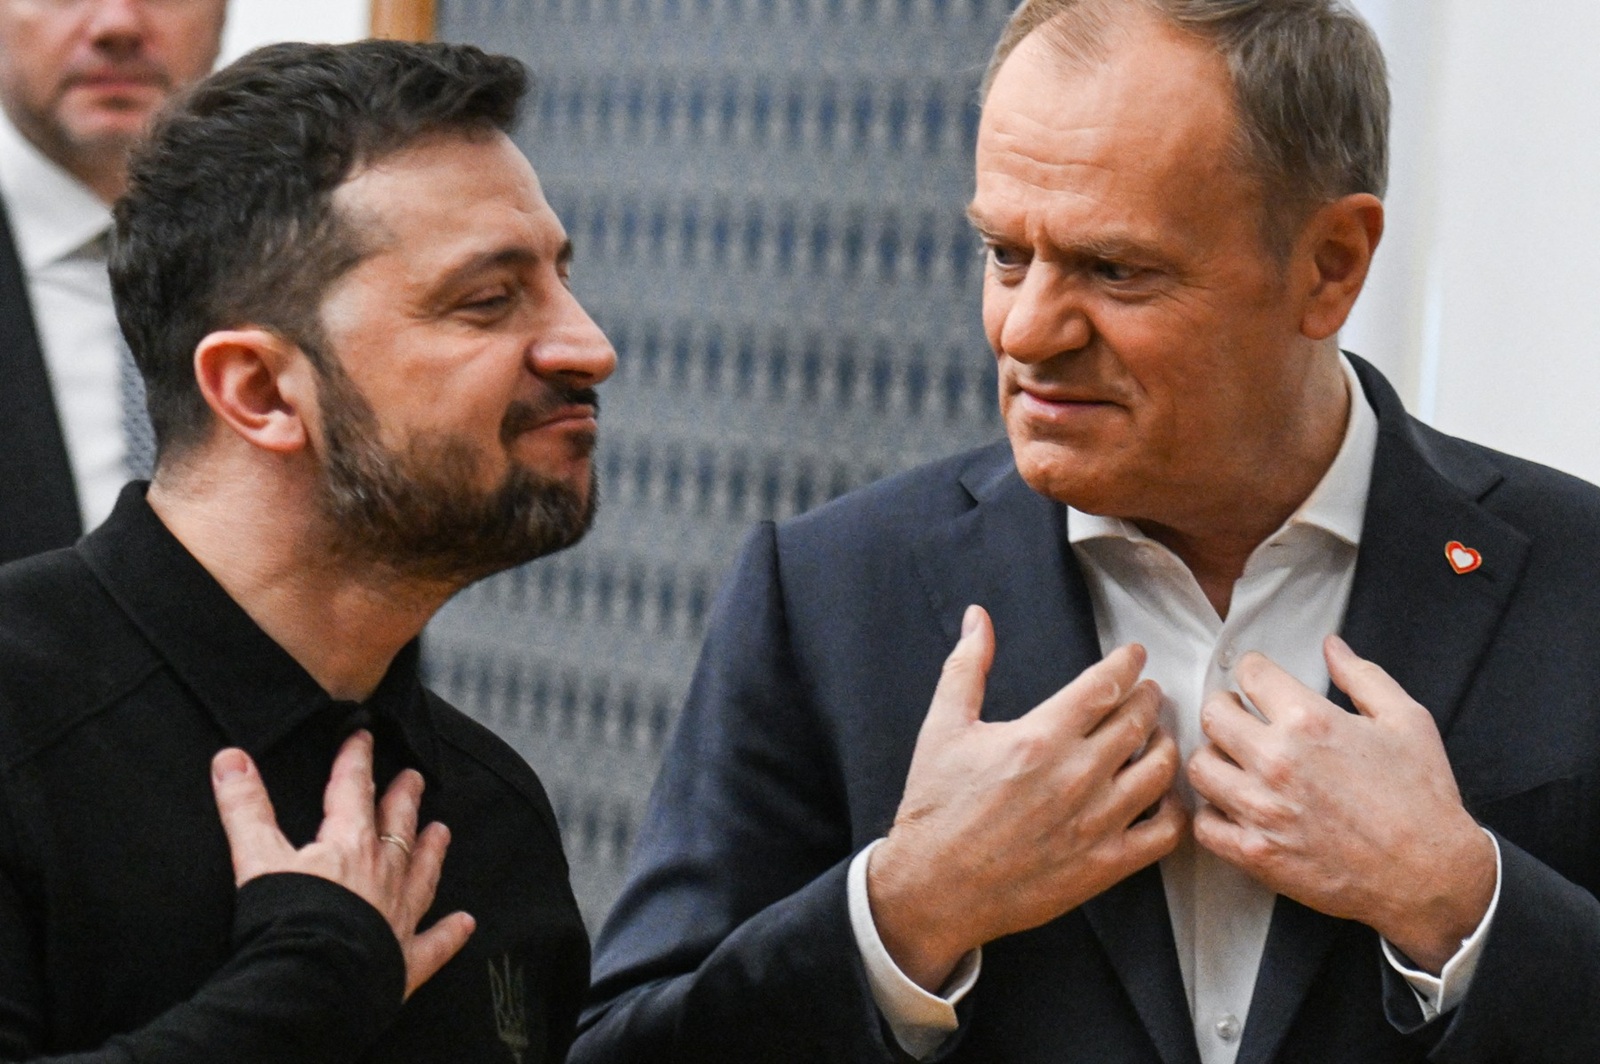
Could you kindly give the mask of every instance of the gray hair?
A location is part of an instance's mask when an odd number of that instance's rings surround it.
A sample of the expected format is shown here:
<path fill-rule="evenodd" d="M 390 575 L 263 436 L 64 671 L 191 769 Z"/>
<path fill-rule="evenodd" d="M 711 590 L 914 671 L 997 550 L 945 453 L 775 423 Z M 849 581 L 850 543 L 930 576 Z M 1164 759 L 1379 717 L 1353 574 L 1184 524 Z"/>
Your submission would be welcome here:
<path fill-rule="evenodd" d="M 1379 44 L 1367 23 L 1341 0 L 1024 0 L 1006 25 L 984 76 L 982 93 L 985 98 L 1002 64 L 1023 39 L 1040 29 L 1067 60 L 1088 63 L 1104 55 L 1107 34 L 1122 12 L 1138 4 L 1178 29 L 1211 43 L 1228 65 L 1238 116 L 1240 161 L 1260 178 L 1265 189 L 1267 240 L 1282 249 L 1309 210 L 1345 195 L 1365 192 L 1382 198 L 1387 186 L 1390 95 L 1385 61 Z"/>

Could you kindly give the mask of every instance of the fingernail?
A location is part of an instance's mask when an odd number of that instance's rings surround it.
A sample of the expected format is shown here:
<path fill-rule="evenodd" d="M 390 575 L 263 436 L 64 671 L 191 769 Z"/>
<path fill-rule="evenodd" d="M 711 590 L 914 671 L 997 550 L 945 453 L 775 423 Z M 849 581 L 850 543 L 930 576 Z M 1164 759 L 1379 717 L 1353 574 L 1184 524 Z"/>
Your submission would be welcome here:
<path fill-rule="evenodd" d="M 248 774 L 250 762 L 248 757 L 242 750 L 228 749 L 219 753 L 213 760 L 213 774 L 216 781 L 221 782 Z"/>
<path fill-rule="evenodd" d="M 961 638 L 965 639 L 977 631 L 980 623 L 979 618 L 979 612 L 980 608 L 976 605 L 969 605 L 964 614 L 961 630 Z"/>
<path fill-rule="evenodd" d="M 1328 637 L 1329 645 L 1338 653 L 1344 656 L 1351 657 L 1355 656 L 1354 652 L 1344 640 L 1337 634 L 1333 634 Z"/>

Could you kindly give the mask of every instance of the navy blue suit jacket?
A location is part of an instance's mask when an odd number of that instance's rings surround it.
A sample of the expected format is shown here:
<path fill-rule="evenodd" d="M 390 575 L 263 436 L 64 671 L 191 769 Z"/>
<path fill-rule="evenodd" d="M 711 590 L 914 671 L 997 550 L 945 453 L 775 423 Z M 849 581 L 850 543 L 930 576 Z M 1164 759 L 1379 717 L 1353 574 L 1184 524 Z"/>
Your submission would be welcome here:
<path fill-rule="evenodd" d="M 4 209 L 0 202 L 0 563 L 72 544 L 82 532 L 75 484 L 48 374 L 37 335 L 24 274 Z"/>
<path fill-rule="evenodd" d="M 716 610 L 696 677 L 642 830 L 630 883 L 603 932 L 575 1063 L 889 1061 L 898 1057 L 873 1005 L 848 923 L 844 872 L 852 855 L 888 829 L 900 798 L 915 738 L 967 603 L 989 608 L 999 644 L 983 708 L 986 719 L 1017 718 L 1101 656 L 1089 596 L 1064 534 L 1064 507 L 1027 489 L 1002 443 L 883 482 L 793 521 L 756 530 Z M 1373 931 L 1279 899 L 1239 1052 L 1239 1064 L 1600 1061 L 1600 637 L 1600 490 L 1556 472 L 1442 435 L 1409 418 L 1380 374 L 1357 363 L 1381 433 L 1344 635 L 1357 652 L 1376 660 L 1437 716 L 1467 807 L 1502 840 L 1504 875 L 1500 909 L 1466 1001 L 1449 1015 L 1425 1026 L 1408 988 L 1385 966 Z M 1199 1061 L 1159 877 L 1153 866 L 1045 926 L 988 944 L 979 983 L 960 1008 L 962 1027 L 940 1056 L 983 1064 L 1195 1064 Z M 1444 556 L 1452 539 L 1482 552 L 1481 569 L 1458 576 Z"/>

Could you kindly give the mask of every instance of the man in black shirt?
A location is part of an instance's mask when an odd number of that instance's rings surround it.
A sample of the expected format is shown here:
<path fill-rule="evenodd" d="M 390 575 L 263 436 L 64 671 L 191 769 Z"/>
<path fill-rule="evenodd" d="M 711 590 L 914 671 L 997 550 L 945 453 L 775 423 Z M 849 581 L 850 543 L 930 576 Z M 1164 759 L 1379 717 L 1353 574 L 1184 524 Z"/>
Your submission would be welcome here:
<path fill-rule="evenodd" d="M 111 519 L 77 546 L 0 568 L 0 1058 L 88 1062 L 555 1061 L 564 1056 L 587 977 L 587 947 L 549 805 L 536 778 L 512 750 L 420 686 L 414 638 L 437 607 L 469 581 L 574 543 L 592 518 L 596 385 L 612 372 L 614 353 L 565 285 L 570 246 L 530 167 L 507 138 L 526 84 L 520 65 L 467 47 L 369 42 L 346 46 L 281 45 L 259 51 L 205 81 L 162 119 L 132 162 L 130 192 L 117 208 L 112 278 L 120 320 L 145 379 L 160 452 L 153 483 L 129 485 Z"/>

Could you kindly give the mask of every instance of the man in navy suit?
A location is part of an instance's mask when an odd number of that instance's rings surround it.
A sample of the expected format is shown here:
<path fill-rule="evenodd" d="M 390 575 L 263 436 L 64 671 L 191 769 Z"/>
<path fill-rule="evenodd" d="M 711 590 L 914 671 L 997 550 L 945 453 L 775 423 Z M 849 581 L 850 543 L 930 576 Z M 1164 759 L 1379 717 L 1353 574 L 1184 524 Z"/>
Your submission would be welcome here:
<path fill-rule="evenodd" d="M 218 53 L 225 12 L 225 0 L 6 0 L 0 3 L 0 347 L 0 563 L 69 544 L 105 519 L 127 479 L 149 476 L 153 447 L 140 384 L 117 327 L 105 265 L 111 203 L 126 188 L 127 152 L 157 109 L 178 90 L 208 73 Z"/>
<path fill-rule="evenodd" d="M 1600 650 L 1585 619 L 1600 613 L 1600 491 L 1562 475 L 1437 433 L 1409 418 L 1383 377 L 1336 345 L 1382 233 L 1388 102 L 1383 60 L 1368 27 L 1334 0 L 1028 0 L 1010 20 L 987 76 L 971 217 L 989 252 L 983 305 L 1009 441 L 904 475 L 752 538 L 713 619 L 699 670 L 642 832 L 631 881 L 602 935 L 577 1061 L 1091 1061 L 1178 1064 L 1600 1060 Z"/>

